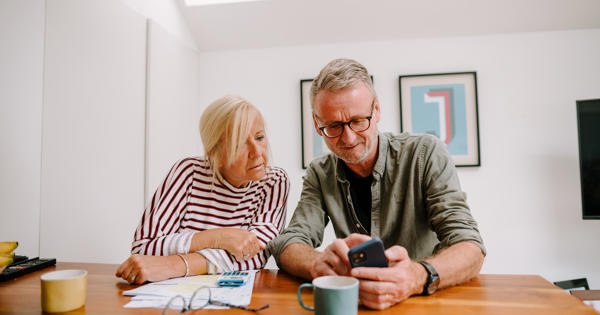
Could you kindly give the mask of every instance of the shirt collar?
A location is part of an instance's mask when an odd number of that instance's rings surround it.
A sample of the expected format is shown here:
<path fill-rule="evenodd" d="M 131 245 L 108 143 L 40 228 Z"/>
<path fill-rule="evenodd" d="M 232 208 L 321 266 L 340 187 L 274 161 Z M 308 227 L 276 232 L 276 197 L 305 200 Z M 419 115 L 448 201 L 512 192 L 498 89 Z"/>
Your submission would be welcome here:
<path fill-rule="evenodd" d="M 237 187 L 228 182 L 219 172 L 216 176 L 218 182 L 229 190 L 234 193 L 243 193 L 247 192 L 252 185 L 254 181 L 250 181 L 248 184 L 243 187 Z"/>
<path fill-rule="evenodd" d="M 389 146 L 389 141 L 388 139 L 383 133 L 379 132 L 378 135 L 378 157 L 376 163 L 375 162 L 373 173 L 377 173 L 380 177 L 381 176 L 385 173 L 385 168 Z"/>

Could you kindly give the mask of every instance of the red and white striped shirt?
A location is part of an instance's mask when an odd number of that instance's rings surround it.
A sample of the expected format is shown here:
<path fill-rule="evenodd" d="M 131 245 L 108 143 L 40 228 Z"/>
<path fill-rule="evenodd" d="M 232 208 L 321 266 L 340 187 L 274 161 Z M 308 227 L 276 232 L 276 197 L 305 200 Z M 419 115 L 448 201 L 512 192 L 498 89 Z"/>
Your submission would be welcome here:
<path fill-rule="evenodd" d="M 135 233 L 131 253 L 160 256 L 188 253 L 194 232 L 223 227 L 244 229 L 255 233 L 259 241 L 265 246 L 282 231 L 285 221 L 287 196 L 289 191 L 289 180 L 284 170 L 276 167 L 267 167 L 265 176 L 262 180 L 252 181 L 244 188 L 238 188 L 214 176 L 208 165 L 208 161 L 201 157 L 183 159 L 175 164 L 163 182 L 157 189 L 149 205 L 146 209 Z M 204 249 L 198 252 L 209 261 L 209 270 L 217 272 L 258 269 L 264 266 L 270 254 L 266 249 L 246 261 L 237 261 L 227 251 L 220 249 Z"/>

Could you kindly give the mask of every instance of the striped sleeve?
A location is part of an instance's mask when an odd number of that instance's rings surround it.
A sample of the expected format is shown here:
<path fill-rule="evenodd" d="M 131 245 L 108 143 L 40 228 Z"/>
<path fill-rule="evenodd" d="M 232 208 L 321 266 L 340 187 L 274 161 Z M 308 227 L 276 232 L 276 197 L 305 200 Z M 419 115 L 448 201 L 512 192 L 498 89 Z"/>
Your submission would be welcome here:
<path fill-rule="evenodd" d="M 171 169 L 169 173 L 163 182 L 157 189 L 143 215 L 134 235 L 131 252 L 133 254 L 138 254 L 160 256 L 164 256 L 188 252 L 194 232 L 188 231 L 183 233 L 179 232 L 181 221 L 184 215 L 192 184 L 194 171 L 194 159 L 184 159 L 176 163 Z"/>
<path fill-rule="evenodd" d="M 285 223 L 286 209 L 286 204 L 289 191 L 289 182 L 287 174 L 281 168 L 273 168 L 273 171 L 269 178 L 264 184 L 261 194 L 262 203 L 253 217 L 249 230 L 256 234 L 259 241 L 266 247 L 271 240 L 280 234 L 283 229 Z M 243 261 L 236 261 L 227 251 L 219 249 L 205 249 L 198 252 L 203 255 L 212 266 L 208 268 L 211 273 L 219 273 L 237 270 L 251 270 L 263 268 L 271 254 L 265 249 L 250 259 Z"/>
<path fill-rule="evenodd" d="M 264 197 L 262 203 L 253 217 L 249 230 L 255 234 L 266 249 L 269 242 L 281 233 L 285 224 L 286 206 L 289 189 L 289 181 L 286 172 L 282 169 L 274 167 L 269 179 L 264 184 L 263 190 L 261 192 Z M 241 270 L 260 269 L 265 265 L 270 255 L 270 253 L 265 249 L 247 261 L 238 262 L 234 261 L 234 269 Z"/>
<path fill-rule="evenodd" d="M 208 274 L 219 274 L 225 272 L 238 270 L 240 269 L 235 269 L 234 263 L 235 261 L 233 257 L 229 255 L 227 251 L 220 249 L 204 249 L 197 252 L 205 257 L 207 261 L 208 265 Z"/>

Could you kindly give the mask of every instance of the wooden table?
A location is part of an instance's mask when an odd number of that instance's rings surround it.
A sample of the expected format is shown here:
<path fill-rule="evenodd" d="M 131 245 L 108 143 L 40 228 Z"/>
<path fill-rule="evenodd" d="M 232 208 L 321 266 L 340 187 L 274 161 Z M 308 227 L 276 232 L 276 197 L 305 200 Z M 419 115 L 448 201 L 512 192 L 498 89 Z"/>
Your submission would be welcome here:
<path fill-rule="evenodd" d="M 458 287 L 442 290 L 429 297 L 414 297 L 386 310 L 379 312 L 359 307 L 359 314 L 459 314 L 581 314 L 599 315 L 593 309 L 539 276 L 529 275 L 481 275 L 471 281 Z M 121 295 L 122 291 L 135 288 L 113 275 L 118 265 L 79 263 L 59 263 L 55 266 L 6 282 L 0 282 L 0 314 L 41 314 L 40 295 L 40 275 L 49 271 L 67 269 L 84 269 L 88 271 L 88 284 L 86 305 L 68 314 L 161 314 L 161 309 L 126 309 L 122 307 L 131 299 Z M 269 308 L 258 313 L 262 314 L 292 315 L 297 314 L 314 314 L 303 309 L 298 305 L 296 291 L 302 280 L 295 278 L 282 271 L 270 270 L 261 270 L 256 275 L 251 307 L 257 307 L 270 303 Z M 225 311 L 205 310 L 192 312 L 195 314 L 214 314 L 223 312 L 229 314 L 253 314 L 247 311 L 231 309 Z M 312 305 L 311 290 L 306 290 L 305 303 Z"/>

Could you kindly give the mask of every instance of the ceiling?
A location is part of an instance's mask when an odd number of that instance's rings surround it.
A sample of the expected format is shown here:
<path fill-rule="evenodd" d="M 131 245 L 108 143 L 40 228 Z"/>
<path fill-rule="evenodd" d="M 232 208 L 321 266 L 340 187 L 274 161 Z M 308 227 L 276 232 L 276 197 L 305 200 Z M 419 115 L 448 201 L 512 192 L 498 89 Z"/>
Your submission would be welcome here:
<path fill-rule="evenodd" d="M 179 6 L 201 51 L 241 49 L 343 42 L 479 35 L 506 33 L 549 31 L 600 28 L 600 0 L 319 0 L 271 0 L 219 5 L 187 7 L 181 0 Z"/>

